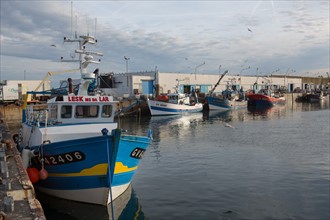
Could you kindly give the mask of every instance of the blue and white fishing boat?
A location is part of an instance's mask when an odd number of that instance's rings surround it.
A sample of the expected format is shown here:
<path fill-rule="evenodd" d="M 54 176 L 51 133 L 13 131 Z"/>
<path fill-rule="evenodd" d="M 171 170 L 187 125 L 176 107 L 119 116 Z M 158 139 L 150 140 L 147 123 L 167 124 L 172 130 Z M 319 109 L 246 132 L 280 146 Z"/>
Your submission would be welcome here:
<path fill-rule="evenodd" d="M 199 103 L 197 94 L 194 89 L 190 94 L 184 93 L 179 92 L 179 84 L 180 80 L 177 80 L 178 83 L 176 87 L 176 93 L 174 93 L 159 95 L 156 100 L 147 99 L 147 103 L 150 111 L 151 116 L 177 115 L 187 114 L 191 113 L 202 112 L 203 108 L 203 107 L 202 103 Z"/>
<path fill-rule="evenodd" d="M 71 40 L 64 38 L 64 42 L 77 42 L 80 48 L 74 52 L 79 54 L 81 80 L 78 91 L 74 92 L 71 84 L 67 95 L 57 95 L 49 100 L 46 105 L 24 105 L 22 127 L 19 140 L 19 146 L 22 151 L 22 157 L 24 165 L 36 189 L 46 194 L 65 199 L 93 204 L 106 205 L 123 193 L 129 186 L 136 171 L 141 158 L 151 142 L 151 134 L 149 130 L 147 136 L 128 135 L 120 129 L 114 119 L 117 103 L 112 96 L 103 95 L 100 91 L 95 89 L 91 90 L 91 85 L 96 81 L 97 71 L 89 73 L 86 66 L 91 63 L 99 63 L 99 61 L 93 61 L 93 55 L 102 55 L 101 53 L 86 51 L 86 44 L 96 44 L 95 38 L 88 35 Z"/>
<path fill-rule="evenodd" d="M 192 113 L 200 112 L 203 110 L 203 106 L 201 103 L 197 102 L 197 97 L 188 95 L 189 94 L 177 93 L 167 94 L 169 100 L 165 101 L 153 100 L 148 99 L 147 101 L 150 112 L 152 116 L 167 115 L 174 115 Z"/>

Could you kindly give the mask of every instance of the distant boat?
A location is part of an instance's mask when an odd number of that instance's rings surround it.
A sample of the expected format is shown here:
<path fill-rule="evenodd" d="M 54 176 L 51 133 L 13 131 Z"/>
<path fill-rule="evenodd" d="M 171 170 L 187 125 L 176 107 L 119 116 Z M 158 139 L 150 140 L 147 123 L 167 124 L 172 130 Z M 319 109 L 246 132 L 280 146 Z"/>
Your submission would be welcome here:
<path fill-rule="evenodd" d="M 243 91 L 236 91 L 232 89 L 232 85 L 228 83 L 226 90 L 225 90 L 220 94 L 218 94 L 214 93 L 215 88 L 218 86 L 221 80 L 228 72 L 227 69 L 221 76 L 218 81 L 210 92 L 206 97 L 206 102 L 209 106 L 209 110 L 217 110 L 224 111 L 232 109 L 236 109 L 245 108 L 247 107 L 247 101 L 245 100 Z"/>
<path fill-rule="evenodd" d="M 168 96 L 168 101 L 164 101 L 154 100 L 147 99 L 148 106 L 151 114 L 152 116 L 167 115 L 174 115 L 192 113 L 200 112 L 203 110 L 203 106 L 200 102 L 199 104 L 197 97 L 193 95 L 191 95 L 180 93 L 174 93 L 166 95 Z"/>
<path fill-rule="evenodd" d="M 297 97 L 296 101 L 299 102 L 315 103 L 320 102 L 326 99 L 324 98 L 329 95 L 326 93 L 328 92 L 324 92 L 320 90 L 320 91 L 309 92 L 307 93 L 303 93 L 301 96 Z"/>
<path fill-rule="evenodd" d="M 24 105 L 22 127 L 19 138 L 19 145 L 22 149 L 22 157 L 24 165 L 36 189 L 42 192 L 59 198 L 81 202 L 102 205 L 107 205 L 120 195 L 128 188 L 137 169 L 143 154 L 151 142 L 151 131 L 147 136 L 127 135 L 118 126 L 114 119 L 117 103 L 112 96 L 101 95 L 95 83 L 98 70 L 91 74 L 86 70 L 89 63 L 100 63 L 92 60 L 92 56 L 101 54 L 85 50 L 85 44 L 92 44 L 97 41 L 91 36 L 81 36 L 77 40 L 63 39 L 67 42 L 79 42 L 79 50 L 74 51 L 80 54 L 81 83 L 77 92 L 72 89 L 72 84 L 70 84 L 68 94 L 56 96 L 48 101 L 46 105 Z"/>
<path fill-rule="evenodd" d="M 266 89 L 262 89 L 264 90 L 261 90 L 257 93 L 251 93 L 247 95 L 248 101 L 248 106 L 270 106 L 281 105 L 285 104 L 285 97 L 275 93 L 270 90 Z"/>
<path fill-rule="evenodd" d="M 231 99 L 225 98 L 222 96 L 207 96 L 206 99 L 210 110 L 217 110 L 224 111 L 232 109 L 237 109 L 246 108 L 247 106 L 247 101 L 243 99 Z"/>

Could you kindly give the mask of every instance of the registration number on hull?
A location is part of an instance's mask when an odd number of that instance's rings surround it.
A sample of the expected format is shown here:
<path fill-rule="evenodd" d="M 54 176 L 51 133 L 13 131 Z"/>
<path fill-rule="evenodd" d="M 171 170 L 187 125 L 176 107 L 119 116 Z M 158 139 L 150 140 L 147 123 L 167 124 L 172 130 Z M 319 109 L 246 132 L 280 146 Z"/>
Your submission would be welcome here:
<path fill-rule="evenodd" d="M 145 149 L 139 148 L 138 147 L 136 148 L 131 152 L 130 156 L 137 159 L 141 159 L 145 151 Z"/>
<path fill-rule="evenodd" d="M 80 151 L 73 151 L 75 152 L 70 152 L 62 154 L 53 155 L 49 156 L 45 156 L 44 159 L 45 164 L 50 165 L 59 165 L 69 163 L 78 162 L 84 160 L 85 160 L 85 155 Z"/>

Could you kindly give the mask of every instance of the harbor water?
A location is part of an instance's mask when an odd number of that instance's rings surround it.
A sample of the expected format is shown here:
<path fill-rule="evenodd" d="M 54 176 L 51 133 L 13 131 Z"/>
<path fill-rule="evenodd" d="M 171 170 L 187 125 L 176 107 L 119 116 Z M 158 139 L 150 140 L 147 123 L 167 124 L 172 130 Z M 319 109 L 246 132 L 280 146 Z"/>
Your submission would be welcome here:
<path fill-rule="evenodd" d="M 153 132 L 153 142 L 142 159 L 130 189 L 124 196 L 114 203 L 114 215 L 116 219 L 144 219 L 157 220 L 188 219 L 192 220 L 235 219 L 308 219 L 325 220 L 330 218 L 330 124 L 329 101 L 313 104 L 296 103 L 265 109 L 246 109 L 223 112 L 214 111 L 183 116 L 149 116 L 122 118 L 118 121 L 121 128 L 131 133 L 143 135 L 150 128 Z M 90 206 L 59 200 L 43 199 L 39 196 L 48 219 L 92 219 L 111 219 L 106 210 L 97 206 Z"/>

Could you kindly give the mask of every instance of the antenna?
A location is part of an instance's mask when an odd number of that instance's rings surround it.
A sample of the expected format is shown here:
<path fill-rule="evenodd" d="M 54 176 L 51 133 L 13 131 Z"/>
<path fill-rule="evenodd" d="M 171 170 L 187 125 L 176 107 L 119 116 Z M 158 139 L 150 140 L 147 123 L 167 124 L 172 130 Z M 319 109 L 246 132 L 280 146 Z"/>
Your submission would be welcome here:
<path fill-rule="evenodd" d="M 95 39 L 96 37 L 96 32 L 97 22 L 97 18 L 95 18 L 95 24 L 94 29 L 95 27 L 94 34 Z"/>
<path fill-rule="evenodd" d="M 90 34 L 89 31 L 90 33 L 89 27 L 90 29 L 89 24 L 89 23 L 87 15 L 86 16 L 86 20 L 87 32 L 87 36 L 91 35 Z"/>
<path fill-rule="evenodd" d="M 71 0 L 71 40 L 73 37 L 73 3 Z"/>
<path fill-rule="evenodd" d="M 77 36 L 77 14 L 75 17 L 75 39 L 79 38 Z"/>

